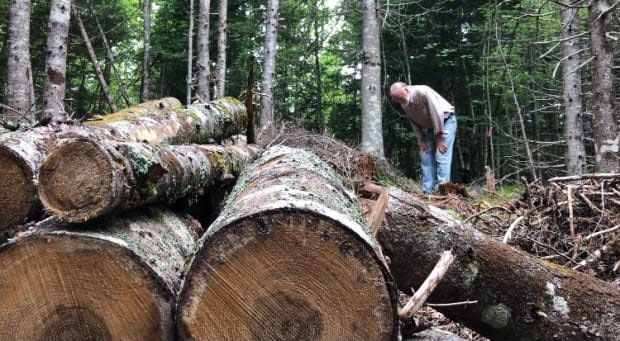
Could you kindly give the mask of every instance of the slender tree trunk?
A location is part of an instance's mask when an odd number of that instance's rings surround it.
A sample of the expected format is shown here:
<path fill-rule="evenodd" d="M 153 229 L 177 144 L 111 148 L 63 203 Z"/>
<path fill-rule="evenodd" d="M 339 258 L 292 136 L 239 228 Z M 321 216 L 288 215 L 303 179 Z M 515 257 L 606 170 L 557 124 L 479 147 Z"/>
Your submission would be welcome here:
<path fill-rule="evenodd" d="M 209 16 L 210 6 L 210 0 L 199 0 L 199 15 L 197 45 L 198 45 L 197 58 L 197 96 L 201 102 L 206 103 L 210 98 L 210 91 L 209 86 L 211 74 L 210 76 L 209 40 L 209 26 L 210 20 Z"/>
<path fill-rule="evenodd" d="M 362 115 L 361 150 L 370 154 L 378 158 L 384 158 L 383 134 L 382 130 L 381 79 L 380 42 L 380 31 L 378 11 L 376 0 L 363 0 L 363 23 L 362 46 L 361 105 Z"/>
<path fill-rule="evenodd" d="M 279 12 L 279 0 L 267 0 L 266 23 L 264 43 L 264 49 L 263 71 L 261 83 L 261 90 L 262 94 L 261 98 L 260 123 L 261 129 L 272 129 L 274 124 L 274 109 L 275 74 L 277 47 L 277 31 Z"/>
<path fill-rule="evenodd" d="M 227 20 L 228 0 L 220 0 L 219 5 L 218 32 L 218 52 L 217 59 L 216 82 L 215 97 L 220 98 L 225 96 L 226 72 L 227 64 L 226 66 L 227 34 L 228 30 L 227 25 Z"/>
<path fill-rule="evenodd" d="M 174 308 L 183 273 L 185 257 L 191 253 L 201 229 L 200 225 L 194 220 L 161 207 L 153 207 L 81 226 L 56 224 L 50 221 L 44 221 L 21 237 L 0 247 L 0 339 L 38 341 L 61 340 L 115 340 L 160 341 L 174 340 Z"/>
<path fill-rule="evenodd" d="M 562 43 L 562 57 L 564 61 L 562 66 L 563 90 L 564 112 L 565 116 L 564 133 L 567 145 L 566 159 L 567 175 L 581 175 L 584 171 L 586 164 L 583 137 L 582 106 L 581 78 L 580 69 L 579 39 L 577 36 L 579 32 L 579 21 L 578 8 L 572 7 L 574 0 L 562 0 L 561 4 L 567 7 L 561 8 Z"/>
<path fill-rule="evenodd" d="M 620 136 L 617 121 L 616 102 L 616 96 L 614 84 L 614 40 L 606 35 L 614 31 L 613 23 L 615 10 L 610 0 L 592 0 L 588 8 L 591 39 L 591 55 L 595 56 L 591 71 L 592 81 L 592 110 L 594 117 L 595 171 L 603 173 L 620 172 L 619 154 L 620 150 Z"/>
<path fill-rule="evenodd" d="M 140 102 L 146 102 L 149 98 L 150 74 L 150 56 L 151 40 L 150 36 L 151 30 L 151 12 L 152 8 L 151 4 L 151 0 L 142 0 L 143 4 L 143 60 L 142 79 L 140 95 Z"/>
<path fill-rule="evenodd" d="M 192 91 L 193 69 L 193 41 L 194 33 L 193 35 L 194 27 L 194 0 L 189 0 L 189 17 L 188 40 L 187 68 L 186 83 L 186 105 L 191 105 Z"/>
<path fill-rule="evenodd" d="M 109 89 L 107 82 L 101 69 L 98 62 L 96 54 L 93 48 L 89 37 L 84 26 L 78 9 L 72 4 L 72 11 L 74 15 L 76 20 L 83 40 L 86 46 L 88 53 L 90 59 L 98 79 L 99 83 L 104 94 L 107 102 L 112 112 L 116 112 L 118 110 L 114 100 L 111 95 Z"/>
<path fill-rule="evenodd" d="M 109 61 L 117 83 L 118 83 L 118 87 L 126 106 L 129 106 L 131 103 L 125 87 L 121 77 L 116 66 L 115 58 L 112 53 L 111 48 L 107 39 L 105 32 L 102 27 L 97 16 L 95 15 L 95 11 L 91 1 L 89 0 L 88 3 L 89 8 L 96 22 L 100 36 L 101 36 L 105 49 L 107 57 Z"/>
<path fill-rule="evenodd" d="M 258 160 L 244 170 L 218 218 L 201 239 L 199 248 L 192 261 L 178 300 L 178 329 L 181 340 L 374 340 L 396 340 L 398 324 L 395 317 L 395 292 L 377 243 L 364 222 L 362 213 L 354 200 L 344 189 L 338 176 L 313 153 L 277 145 L 264 152 Z M 234 321 L 235 328 L 217 328 L 229 324 Z"/>
<path fill-rule="evenodd" d="M 48 33 L 46 47 L 46 75 L 43 93 L 43 112 L 42 121 L 62 121 L 67 119 L 64 102 L 66 85 L 66 74 L 68 43 L 68 35 L 71 12 L 71 0 L 51 0 L 50 5 L 50 14 L 48 26 Z"/>
<path fill-rule="evenodd" d="M 325 130 L 325 116 L 322 109 L 323 104 L 322 99 L 322 85 L 320 55 L 320 51 L 322 46 L 321 39 L 319 32 L 319 17 L 318 13 L 319 9 L 319 1 L 317 0 L 315 4 L 314 25 L 314 38 L 315 42 L 314 46 L 315 72 L 315 76 L 317 89 L 316 100 L 316 114 L 318 117 L 318 126 L 320 134 L 324 134 Z"/>
<path fill-rule="evenodd" d="M 8 127 L 18 127 L 22 125 L 32 125 L 35 121 L 33 106 L 31 90 L 31 85 L 32 73 L 30 51 L 30 28 L 28 24 L 24 24 L 30 22 L 31 9 L 31 4 L 30 0 L 25 0 L 21 1 L 10 1 L 10 8 L 8 28 L 9 33 L 8 42 L 7 71 L 7 105 L 12 109 L 4 111 L 4 120 Z"/>

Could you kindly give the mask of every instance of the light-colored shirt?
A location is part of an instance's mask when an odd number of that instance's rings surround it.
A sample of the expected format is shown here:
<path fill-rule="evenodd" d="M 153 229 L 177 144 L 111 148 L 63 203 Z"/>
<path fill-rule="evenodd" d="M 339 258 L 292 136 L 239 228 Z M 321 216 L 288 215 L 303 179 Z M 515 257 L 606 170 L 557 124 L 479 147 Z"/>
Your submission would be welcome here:
<path fill-rule="evenodd" d="M 419 141 L 423 141 L 423 129 L 432 129 L 435 136 L 443 133 L 443 126 L 444 120 L 454 113 L 454 106 L 451 104 L 438 93 L 427 85 L 410 85 L 406 87 L 409 91 L 409 95 L 407 99 L 407 104 L 402 105 L 408 119 Z"/>

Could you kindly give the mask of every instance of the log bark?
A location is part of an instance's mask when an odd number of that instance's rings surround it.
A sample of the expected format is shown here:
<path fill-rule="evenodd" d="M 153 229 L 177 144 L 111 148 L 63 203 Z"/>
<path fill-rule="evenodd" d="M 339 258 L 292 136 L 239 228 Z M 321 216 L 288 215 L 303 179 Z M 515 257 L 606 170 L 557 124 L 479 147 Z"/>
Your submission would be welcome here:
<path fill-rule="evenodd" d="M 494 340 L 616 340 L 620 332 L 620 291 L 603 281 L 545 261 L 492 239 L 476 230 L 453 219 L 443 211 L 421 202 L 402 190 L 391 188 L 386 216 L 377 237 L 391 261 L 391 269 L 400 289 L 406 291 L 421 284 L 443 251 L 451 248 L 457 258 L 429 299 L 434 303 L 445 303 L 476 300 L 477 304 L 435 308 L 453 320 L 464 322 L 470 328 Z"/>
<path fill-rule="evenodd" d="M 195 243 L 200 227 L 195 221 L 162 208 L 152 207 L 141 211 L 135 211 L 112 220 L 102 220 L 68 230 L 54 223 L 43 224 L 13 241 L 0 246 L 0 340 L 32 341 L 67 340 L 174 340 L 174 307 L 176 294 L 180 286 L 185 257 L 190 253 Z"/>
<path fill-rule="evenodd" d="M 19 134 L 4 134 L 0 140 L 0 231 L 33 219 L 39 215 L 41 205 L 37 193 L 37 177 L 39 166 L 48 153 L 63 141 L 77 137 L 84 137 L 102 140 L 117 140 L 127 142 L 147 142 L 153 144 L 204 143 L 215 141 L 244 132 L 247 116 L 244 106 L 234 99 L 224 98 L 210 103 L 193 106 L 184 110 L 180 102 L 173 98 L 165 98 L 160 100 L 147 102 L 104 117 L 103 119 L 85 122 L 86 127 L 78 125 L 62 125 L 50 127 L 39 127 Z"/>
<path fill-rule="evenodd" d="M 63 221 L 74 222 L 83 222 L 119 210 L 127 210 L 157 202 L 172 202 L 200 189 L 208 190 L 215 185 L 234 178 L 258 153 L 258 147 L 244 144 L 227 146 L 209 145 L 164 145 L 156 146 L 135 142 L 99 141 L 92 139 L 78 139 L 72 142 L 65 143 L 53 151 L 40 166 L 38 193 L 46 211 Z"/>
<path fill-rule="evenodd" d="M 198 250 L 190 265 L 178 302 L 178 333 L 183 340 L 395 340 L 397 336 L 396 298 L 391 278 L 384 265 L 378 245 L 363 222 L 363 217 L 358 205 L 342 186 L 339 177 L 314 155 L 298 149 L 276 146 L 269 149 L 242 173 L 226 202 L 222 212 L 201 239 Z"/>
<path fill-rule="evenodd" d="M 20 133 L 12 133 L 3 135 L 0 139 L 0 232 L 15 226 L 36 218 L 41 213 L 41 206 L 37 193 L 37 175 L 39 166 L 45 157 L 53 147 L 59 144 L 61 140 L 81 136 L 94 136 L 92 131 L 69 125 L 62 125 L 51 127 L 40 127 Z"/>
<path fill-rule="evenodd" d="M 85 125 L 92 127 L 99 127 L 109 131 L 118 141 L 144 142 L 155 144 L 163 143 L 172 144 L 199 143 L 199 144 L 216 142 L 233 135 L 244 133 L 247 122 L 247 113 L 244 105 L 234 98 L 226 97 L 211 102 L 200 104 L 194 104 L 184 109 L 177 98 L 164 98 L 159 100 L 146 102 L 103 117 L 97 120 L 86 121 Z"/>

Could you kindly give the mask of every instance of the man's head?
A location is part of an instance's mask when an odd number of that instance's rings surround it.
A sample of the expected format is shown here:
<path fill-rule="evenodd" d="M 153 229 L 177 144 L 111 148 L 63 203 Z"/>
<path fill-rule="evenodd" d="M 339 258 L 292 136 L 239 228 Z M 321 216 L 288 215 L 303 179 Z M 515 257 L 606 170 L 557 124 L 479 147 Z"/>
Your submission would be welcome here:
<path fill-rule="evenodd" d="M 391 85 L 390 90 L 390 96 L 392 99 L 400 104 L 406 104 L 408 100 L 408 98 L 409 92 L 407 88 L 407 84 L 403 82 L 396 82 Z"/>

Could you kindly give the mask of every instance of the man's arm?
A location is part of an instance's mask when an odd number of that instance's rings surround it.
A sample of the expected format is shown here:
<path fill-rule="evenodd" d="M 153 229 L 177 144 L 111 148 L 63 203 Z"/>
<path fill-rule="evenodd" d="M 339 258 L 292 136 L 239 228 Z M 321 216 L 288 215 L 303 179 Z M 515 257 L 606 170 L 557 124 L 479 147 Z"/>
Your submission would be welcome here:
<path fill-rule="evenodd" d="M 426 146 L 423 135 L 423 132 L 420 126 L 419 126 L 412 121 L 408 120 L 416 136 L 418 142 L 420 155 L 423 152 Z"/>

